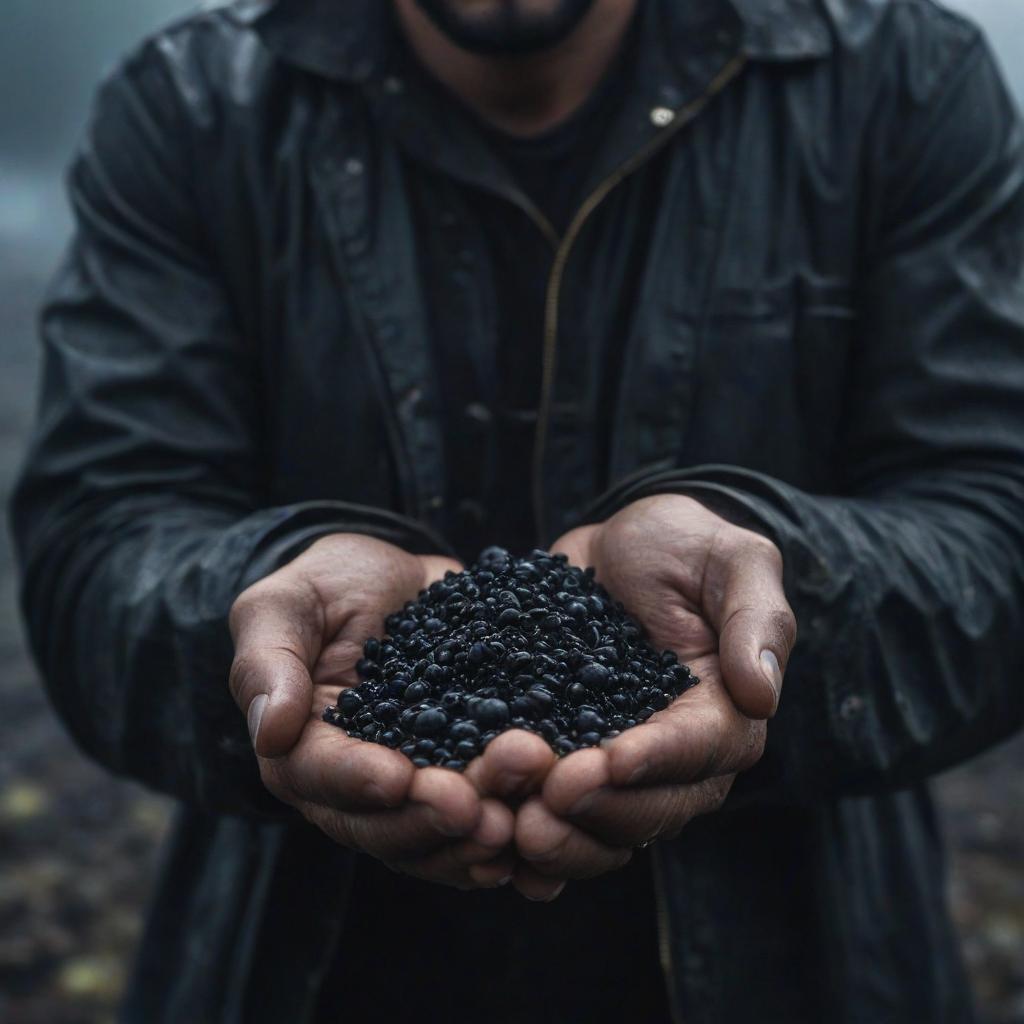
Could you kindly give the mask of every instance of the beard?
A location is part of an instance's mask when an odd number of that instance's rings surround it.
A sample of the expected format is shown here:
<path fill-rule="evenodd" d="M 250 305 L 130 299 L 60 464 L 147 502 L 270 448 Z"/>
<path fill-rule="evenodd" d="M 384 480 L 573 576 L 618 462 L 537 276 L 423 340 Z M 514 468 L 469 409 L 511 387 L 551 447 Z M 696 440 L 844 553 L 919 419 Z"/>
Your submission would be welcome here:
<path fill-rule="evenodd" d="M 484 14 L 472 14 L 465 9 L 467 5 L 459 0 L 415 0 L 417 5 L 446 37 L 461 49 L 478 54 L 497 56 L 520 56 L 551 49 L 570 35 L 594 5 L 595 0 L 553 0 L 548 11 L 530 10 L 536 5 L 527 3 L 525 11 L 522 0 L 494 0 L 491 11 Z"/>

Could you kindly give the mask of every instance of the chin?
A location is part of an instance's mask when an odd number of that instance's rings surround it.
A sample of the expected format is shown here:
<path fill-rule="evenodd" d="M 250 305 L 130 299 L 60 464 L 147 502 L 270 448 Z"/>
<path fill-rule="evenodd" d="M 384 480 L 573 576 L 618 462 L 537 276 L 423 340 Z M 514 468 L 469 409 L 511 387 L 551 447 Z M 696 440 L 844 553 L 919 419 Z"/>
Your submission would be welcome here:
<path fill-rule="evenodd" d="M 595 4 L 597 0 L 416 0 L 417 5 L 441 32 L 460 48 L 477 53 L 499 56 L 525 55 L 551 49 L 570 35 Z"/>

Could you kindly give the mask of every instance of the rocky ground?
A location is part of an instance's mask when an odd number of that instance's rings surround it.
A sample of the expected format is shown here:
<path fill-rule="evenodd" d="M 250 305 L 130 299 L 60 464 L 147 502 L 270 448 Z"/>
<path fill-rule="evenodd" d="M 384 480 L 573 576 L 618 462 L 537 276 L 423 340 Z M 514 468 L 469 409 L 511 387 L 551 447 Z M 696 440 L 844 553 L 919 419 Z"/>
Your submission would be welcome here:
<path fill-rule="evenodd" d="M 23 652 L 15 611 L 10 550 L 5 540 L 0 545 L 0 720 L 0 1020 L 9 1024 L 100 1024 L 112 1021 L 156 865 L 159 842 L 166 829 L 168 804 L 131 784 L 113 780 L 78 754 L 55 719 Z M 1024 742 L 1021 738 L 942 778 L 938 784 L 952 849 L 951 895 L 986 1024 L 1024 1024 Z M 0 340 L 0 496 L 7 493 L 31 406 L 35 365 L 32 321 L 41 285 L 41 261 L 0 241 L 0 308 L 5 328 Z"/>

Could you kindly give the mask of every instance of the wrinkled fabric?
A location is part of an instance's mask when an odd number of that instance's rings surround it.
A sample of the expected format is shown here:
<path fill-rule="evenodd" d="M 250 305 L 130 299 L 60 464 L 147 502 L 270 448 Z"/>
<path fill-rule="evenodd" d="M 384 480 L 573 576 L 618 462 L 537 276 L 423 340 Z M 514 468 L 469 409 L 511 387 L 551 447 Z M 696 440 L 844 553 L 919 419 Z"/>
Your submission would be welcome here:
<path fill-rule="evenodd" d="M 801 634 L 763 763 L 740 779 L 726 808 L 653 849 L 666 928 L 665 968 L 679 1017 L 688 1024 L 740 1021 L 957 1022 L 973 1019 L 945 903 L 942 855 L 925 780 L 1016 731 L 1024 718 L 1024 149 L 1019 121 L 984 43 L 971 25 L 924 0 L 655 0 L 644 6 L 639 78 L 594 163 L 588 193 L 610 179 L 564 263 L 544 446 L 531 484 L 544 540 L 650 493 L 686 493 L 777 541 Z M 307 1020 L 343 921 L 351 860 L 262 792 L 242 719 L 227 693 L 229 606 L 239 591 L 330 531 L 361 531 L 421 551 L 458 551 L 459 541 L 445 497 L 443 435 L 409 188 L 428 189 L 474 257 L 448 255 L 467 288 L 465 334 L 484 351 L 493 343 L 486 253 L 474 244 L 465 188 L 484 189 L 530 215 L 516 184 L 448 121 L 427 118 L 392 67 L 385 5 L 364 0 L 247 0 L 202 12 L 152 37 L 104 85 L 68 181 L 78 229 L 43 313 L 44 369 L 38 421 L 12 511 L 30 640 L 55 706 L 82 747 L 101 762 L 184 801 L 124 1015 L 126 1022 Z M 620 360 L 616 393 L 595 387 L 590 352 Z M 641 270 L 622 261 L 643 221 L 654 223 Z M 638 171 L 658 151 L 657 187 L 637 188 Z M 594 446 L 595 424 L 612 418 L 611 446 Z"/>

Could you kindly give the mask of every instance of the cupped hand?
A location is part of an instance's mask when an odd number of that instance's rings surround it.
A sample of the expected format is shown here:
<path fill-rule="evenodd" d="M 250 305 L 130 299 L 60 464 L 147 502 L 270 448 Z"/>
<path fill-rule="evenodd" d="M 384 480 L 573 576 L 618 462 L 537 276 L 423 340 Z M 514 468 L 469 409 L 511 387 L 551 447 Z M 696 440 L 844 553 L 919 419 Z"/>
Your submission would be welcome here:
<path fill-rule="evenodd" d="M 595 748 L 576 752 L 549 767 L 541 786 L 518 807 L 515 840 L 521 860 L 515 873 L 515 886 L 533 898 L 551 898 L 567 879 L 593 876 L 626 864 L 634 847 L 677 834 L 693 817 L 720 808 L 737 773 L 754 765 L 763 751 L 767 719 L 776 711 L 788 657 L 796 636 L 796 623 L 783 592 L 781 555 L 766 538 L 729 523 L 688 497 L 664 496 L 638 501 L 602 524 L 573 530 L 552 547 L 579 566 L 595 566 L 597 577 L 645 628 L 654 647 L 674 650 L 702 680 L 645 723 Z M 539 752 L 524 737 L 510 733 L 501 768 L 507 775 L 540 765 Z M 481 777 L 498 777 L 497 769 L 482 764 Z"/>
<path fill-rule="evenodd" d="M 339 844 L 368 854 L 406 874 L 462 888 L 495 886 L 512 875 L 514 861 L 510 849 L 515 817 L 504 801 L 481 794 L 467 778 L 439 768 L 416 769 L 400 752 L 352 738 L 320 717 L 325 706 L 335 703 L 340 687 L 355 683 L 354 667 L 367 637 L 381 635 L 385 616 L 458 564 L 445 558 L 414 556 L 390 544 L 365 536 L 338 534 L 321 539 L 291 563 L 247 589 L 235 602 L 229 619 L 236 652 L 230 676 L 231 692 L 248 721 L 264 784 L 279 799 L 292 806 Z"/>

